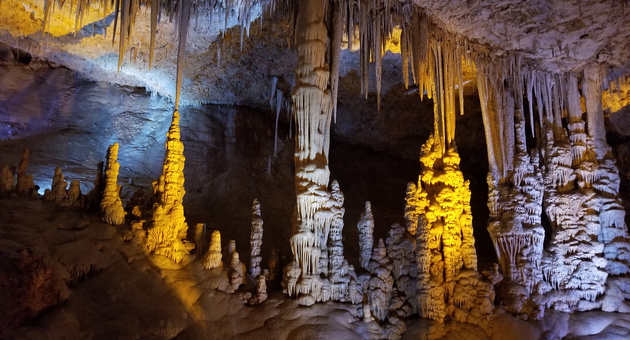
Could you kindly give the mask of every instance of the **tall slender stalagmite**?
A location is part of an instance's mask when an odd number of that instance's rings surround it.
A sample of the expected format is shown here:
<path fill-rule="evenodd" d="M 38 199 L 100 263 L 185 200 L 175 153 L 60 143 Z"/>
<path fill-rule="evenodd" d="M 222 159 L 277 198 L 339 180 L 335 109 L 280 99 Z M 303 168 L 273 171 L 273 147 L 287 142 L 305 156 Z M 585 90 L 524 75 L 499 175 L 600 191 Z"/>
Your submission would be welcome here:
<path fill-rule="evenodd" d="M 117 182 L 120 165 L 117 161 L 118 150 L 119 148 L 118 143 L 114 143 L 108 147 L 107 164 L 105 174 L 105 183 L 100 206 L 102 220 L 107 223 L 113 225 L 122 225 L 125 221 L 125 212 L 120 197 L 119 198 L 120 187 Z"/>
<path fill-rule="evenodd" d="M 184 211 L 182 203 L 185 192 L 184 185 L 184 166 L 185 158 L 183 154 L 184 148 L 183 144 L 180 140 L 179 113 L 175 111 L 170 129 L 167 134 L 167 140 L 165 144 L 166 150 L 162 175 L 159 180 L 157 188 L 158 203 L 154 205 L 153 222 L 149 228 L 146 244 L 149 251 L 157 254 L 164 255 L 179 264 L 195 245 L 185 241 L 188 227 L 184 215 Z"/>

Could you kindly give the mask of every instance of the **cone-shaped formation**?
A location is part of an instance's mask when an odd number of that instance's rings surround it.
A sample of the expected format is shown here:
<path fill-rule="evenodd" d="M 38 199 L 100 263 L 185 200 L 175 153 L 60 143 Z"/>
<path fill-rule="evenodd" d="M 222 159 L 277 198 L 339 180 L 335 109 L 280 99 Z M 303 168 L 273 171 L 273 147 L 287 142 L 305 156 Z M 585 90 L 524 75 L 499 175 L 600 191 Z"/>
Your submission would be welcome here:
<path fill-rule="evenodd" d="M 104 222 L 113 225 L 121 225 L 125 223 L 125 212 L 119 195 L 120 187 L 117 182 L 120 166 L 117 160 L 118 151 L 119 147 L 117 142 L 112 145 L 110 145 L 108 149 L 107 162 L 105 174 L 105 183 L 101 201 L 100 204 L 101 217 Z"/>
<path fill-rule="evenodd" d="M 182 203 L 185 192 L 184 185 L 184 168 L 185 158 L 183 153 L 185 145 L 180 141 L 179 114 L 177 110 L 173 114 L 172 123 L 168 132 L 165 146 L 166 150 L 162 175 L 158 181 L 157 190 L 158 202 L 154 205 L 153 220 L 148 230 L 146 245 L 149 251 L 157 254 L 164 255 L 179 264 L 195 245 L 185 241 L 188 227 L 186 222 Z"/>
<path fill-rule="evenodd" d="M 221 236 L 220 231 L 216 230 L 212 232 L 209 248 L 204 261 L 204 268 L 211 269 L 215 268 L 222 267 L 222 255 Z"/>
<path fill-rule="evenodd" d="M 251 265 L 249 270 L 249 274 L 254 278 L 258 277 L 261 273 L 260 264 L 263 258 L 260 256 L 262 243 L 263 233 L 263 222 L 261 214 L 261 207 L 259 201 L 255 199 L 252 206 L 252 214 L 251 231 L 250 242 L 251 250 L 250 261 Z"/>

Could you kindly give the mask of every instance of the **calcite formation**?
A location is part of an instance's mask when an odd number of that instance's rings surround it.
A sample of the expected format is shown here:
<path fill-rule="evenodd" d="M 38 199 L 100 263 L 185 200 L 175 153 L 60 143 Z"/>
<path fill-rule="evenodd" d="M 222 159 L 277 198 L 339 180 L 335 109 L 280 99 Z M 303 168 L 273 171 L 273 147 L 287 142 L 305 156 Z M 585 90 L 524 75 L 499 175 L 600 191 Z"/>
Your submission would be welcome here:
<path fill-rule="evenodd" d="M 56 167 L 52 182 L 51 189 L 46 189 L 44 195 L 44 199 L 48 201 L 53 201 L 57 203 L 61 203 L 65 199 L 67 195 L 67 191 L 66 189 L 68 185 L 67 181 L 65 181 L 63 173 L 61 172 L 61 168 Z"/>
<path fill-rule="evenodd" d="M 0 169 L 0 194 L 7 195 L 13 191 L 15 187 L 15 176 L 13 170 L 9 166 L 5 164 Z"/>
<path fill-rule="evenodd" d="M 326 61 L 326 47 L 328 40 L 327 30 L 324 21 L 326 1 L 316 0 L 302 3 L 299 8 L 296 33 L 298 60 L 296 71 L 296 84 L 293 90 L 293 110 L 296 123 L 295 179 L 296 183 L 297 208 L 293 234 L 291 238 L 291 249 L 295 260 L 285 271 L 285 284 L 290 295 L 296 292 L 307 296 L 314 291 L 320 291 L 319 278 L 320 273 L 327 272 L 328 268 L 320 264 L 320 258 L 324 253 L 327 257 L 327 242 L 329 230 L 333 217 L 329 207 L 334 200 L 327 189 L 330 173 L 328 166 L 328 155 L 330 139 L 330 126 L 332 115 L 331 97 L 327 90 L 329 75 L 329 70 Z M 296 276 L 295 266 L 301 273 Z M 294 280 L 297 289 L 292 289 Z"/>
<path fill-rule="evenodd" d="M 251 230 L 250 243 L 251 249 L 249 274 L 254 278 L 256 278 L 261 275 L 261 271 L 260 264 L 263 258 L 260 256 L 262 243 L 263 233 L 263 219 L 262 221 L 260 202 L 256 199 L 254 199 L 252 207 L 252 213 Z"/>
<path fill-rule="evenodd" d="M 371 209 L 371 203 L 368 201 L 366 201 L 365 206 L 365 210 L 361 214 L 357 226 L 359 233 L 359 243 L 360 253 L 359 260 L 360 264 L 363 269 L 367 269 L 370 259 L 372 252 L 373 242 L 374 218 Z"/>
<path fill-rule="evenodd" d="M 245 271 L 244 268 L 244 264 L 240 260 L 238 252 L 232 252 L 231 257 L 230 264 L 228 273 L 229 277 L 229 281 L 232 288 L 235 292 L 243 283 Z"/>
<path fill-rule="evenodd" d="M 31 195 L 35 189 L 34 179 L 32 174 L 27 174 L 27 169 L 29 162 L 30 150 L 27 148 L 23 150 L 21 161 L 18 166 L 17 173 L 17 182 L 15 190 L 18 195 L 27 196 Z"/>
<path fill-rule="evenodd" d="M 331 185 L 331 195 L 334 199 L 334 203 L 331 208 L 334 215 L 329 232 L 328 245 L 328 270 L 331 289 L 331 299 L 337 301 L 349 301 L 349 283 L 354 275 L 354 269 L 344 258 L 343 238 L 342 234 L 344 225 L 343 218 L 345 212 L 345 208 L 343 208 L 344 200 L 343 192 L 340 189 L 338 182 L 335 180 Z"/>
<path fill-rule="evenodd" d="M 391 274 L 393 267 L 391 260 L 387 255 L 385 244 L 383 239 L 379 239 L 377 246 L 373 250 L 372 256 L 368 265 L 368 269 L 372 275 L 367 283 L 367 287 L 366 291 L 370 307 L 371 315 L 380 321 L 385 321 L 389 311 L 390 300 L 392 295 L 393 290 L 394 280 Z"/>
<path fill-rule="evenodd" d="M 184 184 L 184 144 L 180 141 L 179 112 L 174 111 L 171 125 L 167 134 L 163 171 L 156 188 L 158 200 L 154 207 L 151 224 L 148 229 L 146 245 L 149 252 L 165 256 L 177 263 L 181 262 L 195 245 L 185 240 L 188 228 L 184 215 L 183 198 L 185 193 Z"/>
<path fill-rule="evenodd" d="M 222 267 L 222 255 L 221 236 L 220 231 L 216 230 L 212 232 L 211 237 L 209 248 L 204 260 L 204 268 L 208 269 L 212 269 Z"/>
<path fill-rule="evenodd" d="M 104 187 L 100 204 L 101 218 L 104 222 L 114 226 L 125 224 L 125 213 L 119 193 L 121 188 L 117 183 L 120 165 L 117 160 L 119 146 L 117 142 L 109 146 L 108 150 L 106 167 L 104 179 Z"/>
<path fill-rule="evenodd" d="M 492 285 L 484 280 L 477 272 L 477 259 L 472 231 L 472 217 L 470 209 L 470 197 L 469 182 L 465 181 L 459 167 L 460 159 L 453 141 L 443 153 L 441 143 L 435 143 L 435 139 L 430 137 L 421 149 L 421 169 L 418 185 L 408 185 L 406 216 L 416 215 L 419 219 L 411 229 L 408 224 L 406 232 L 399 226 L 395 226 L 390 233 L 390 246 L 395 254 L 412 245 L 414 240 L 404 241 L 404 237 L 412 237 L 410 230 L 415 229 L 415 251 L 417 272 L 409 267 L 409 259 L 398 263 L 393 267 L 399 278 L 418 276 L 416 280 L 418 307 L 421 316 L 441 322 L 448 316 L 459 312 L 458 318 L 480 325 L 488 332 L 491 326 L 492 304 L 494 291 Z M 484 287 L 483 293 L 470 294 L 476 287 Z M 481 304 L 490 298 L 491 304 Z M 402 253 L 395 256 L 400 259 Z"/>

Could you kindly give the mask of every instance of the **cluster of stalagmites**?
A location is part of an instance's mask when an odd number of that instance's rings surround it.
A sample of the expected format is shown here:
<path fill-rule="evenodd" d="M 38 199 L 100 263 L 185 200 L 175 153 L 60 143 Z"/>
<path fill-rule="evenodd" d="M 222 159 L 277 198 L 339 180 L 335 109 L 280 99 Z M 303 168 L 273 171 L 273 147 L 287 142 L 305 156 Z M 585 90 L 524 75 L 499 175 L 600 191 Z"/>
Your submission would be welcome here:
<path fill-rule="evenodd" d="M 3 165 L 0 169 L 0 197 L 8 197 L 13 195 L 37 198 L 39 187 L 34 184 L 33 174 L 27 174 L 30 153 L 29 149 L 24 149 L 21 160 L 17 168 L 7 165 Z M 57 203 L 61 205 L 82 208 L 88 207 L 92 203 L 89 197 L 81 193 L 79 180 L 75 180 L 71 181 L 69 187 L 60 168 L 56 167 L 54 173 L 50 190 L 46 188 L 43 197 L 44 200 Z"/>
<path fill-rule="evenodd" d="M 16 178 L 16 173 L 15 168 L 6 164 L 0 168 L 0 197 L 7 197 L 13 195 L 35 197 L 37 197 L 37 189 L 33 180 L 33 175 L 26 173 L 29 161 L 29 157 L 30 153 L 29 149 L 23 149 L 22 157 L 17 169 L 17 181 Z"/>
<path fill-rule="evenodd" d="M 523 317 L 542 318 L 545 307 L 567 312 L 600 309 L 607 311 L 626 311 L 630 309 L 623 301 L 630 296 L 630 281 L 626 275 L 629 271 L 630 255 L 629 240 L 624 220 L 625 214 L 619 195 L 619 177 L 610 148 L 606 143 L 601 102 L 602 84 L 603 80 L 601 70 L 596 66 L 586 66 L 581 81 L 576 74 L 552 74 L 521 69 L 518 58 L 512 69 L 496 67 L 499 83 L 489 82 L 480 95 L 486 111 L 497 111 L 499 120 L 488 119 L 486 134 L 490 133 L 489 153 L 496 155 L 488 178 L 490 219 L 488 229 L 493 241 L 504 279 L 499 285 L 498 293 L 506 309 Z M 525 118 L 522 98 L 525 91 L 528 97 L 531 129 L 536 131 L 537 147 L 527 154 L 525 144 Z M 543 249 L 545 234 L 542 224 L 543 210 L 552 228 L 549 246 Z M 489 125 L 495 124 L 500 133 L 492 137 Z M 538 124 L 534 127 L 534 108 L 538 111 Z M 584 98 L 586 112 L 583 112 L 580 96 Z M 502 101 L 493 99 L 503 97 Z M 511 135 L 503 131 L 512 131 Z"/>

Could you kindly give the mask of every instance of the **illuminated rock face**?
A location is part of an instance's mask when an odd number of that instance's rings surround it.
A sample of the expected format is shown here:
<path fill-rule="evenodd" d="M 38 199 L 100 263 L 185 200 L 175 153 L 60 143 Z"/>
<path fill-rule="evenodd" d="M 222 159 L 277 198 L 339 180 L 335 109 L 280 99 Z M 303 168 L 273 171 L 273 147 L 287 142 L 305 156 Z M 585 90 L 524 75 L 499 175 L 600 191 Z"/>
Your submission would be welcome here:
<path fill-rule="evenodd" d="M 125 213 L 120 196 L 119 198 L 120 187 L 117 182 L 120 165 L 117 161 L 118 150 L 119 148 L 118 143 L 115 143 L 108 148 L 108 154 L 105 175 L 105 183 L 101 201 L 100 203 L 101 217 L 104 222 L 113 225 L 122 225 L 125 221 Z"/>
<path fill-rule="evenodd" d="M 183 154 L 184 148 L 183 144 L 180 140 L 179 113 L 174 111 L 172 123 L 167 135 L 165 146 L 166 150 L 163 171 L 156 189 L 158 200 L 154 207 L 152 223 L 149 227 L 146 243 L 148 250 L 153 253 L 163 255 L 178 263 L 194 248 L 194 244 L 185 241 L 188 226 L 185 220 L 182 202 L 185 193 L 184 184 L 184 166 L 185 158 Z"/>

